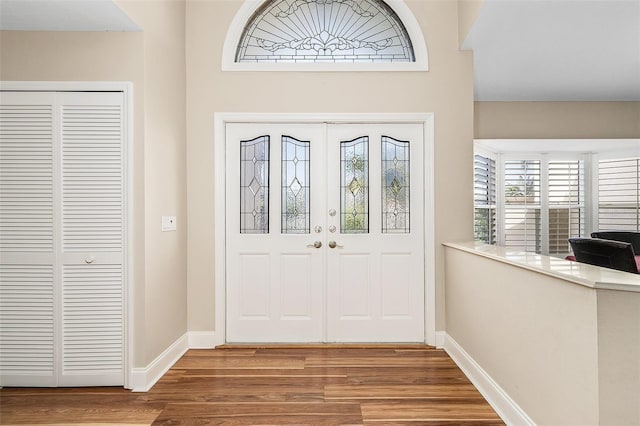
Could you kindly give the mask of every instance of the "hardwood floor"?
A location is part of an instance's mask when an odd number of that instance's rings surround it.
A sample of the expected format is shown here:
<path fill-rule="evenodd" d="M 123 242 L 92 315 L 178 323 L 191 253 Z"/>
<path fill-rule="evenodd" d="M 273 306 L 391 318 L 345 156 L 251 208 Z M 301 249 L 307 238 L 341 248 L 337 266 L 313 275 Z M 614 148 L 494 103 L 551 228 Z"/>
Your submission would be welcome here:
<path fill-rule="evenodd" d="M 500 425 L 504 424 L 479 393 L 444 351 L 418 345 L 354 347 L 335 346 L 280 347 L 276 346 L 262 347 L 229 346 L 213 350 L 189 350 L 148 393 L 135 393 L 119 388 L 66 388 L 52 389 L 8 388 L 0 390 L 0 424 L 96 424 L 163 425 L 194 424 L 247 425 L 256 424 L 359 425 L 419 424 L 432 425 Z"/>

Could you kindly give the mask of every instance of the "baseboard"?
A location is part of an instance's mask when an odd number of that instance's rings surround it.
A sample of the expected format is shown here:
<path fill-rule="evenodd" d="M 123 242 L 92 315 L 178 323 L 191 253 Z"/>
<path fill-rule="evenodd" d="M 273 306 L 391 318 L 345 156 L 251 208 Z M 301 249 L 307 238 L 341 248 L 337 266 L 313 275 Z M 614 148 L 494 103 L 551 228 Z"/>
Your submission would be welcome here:
<path fill-rule="evenodd" d="M 435 344 L 436 348 L 440 349 L 444 348 L 444 345 L 446 333 L 445 331 L 437 331 L 436 334 L 436 340 Z"/>
<path fill-rule="evenodd" d="M 509 396 L 460 345 L 450 336 L 444 331 L 444 349 L 470 380 L 497 413 L 507 425 L 536 425 L 533 421 Z"/>
<path fill-rule="evenodd" d="M 225 342 L 218 342 L 217 336 L 215 332 L 201 331 L 191 331 L 187 333 L 188 337 L 189 349 L 210 349 L 214 348 Z"/>
<path fill-rule="evenodd" d="M 175 363 L 189 348 L 189 342 L 188 333 L 185 334 L 179 338 L 162 353 L 157 357 L 145 368 L 132 368 L 132 391 L 137 392 L 147 392 Z"/>

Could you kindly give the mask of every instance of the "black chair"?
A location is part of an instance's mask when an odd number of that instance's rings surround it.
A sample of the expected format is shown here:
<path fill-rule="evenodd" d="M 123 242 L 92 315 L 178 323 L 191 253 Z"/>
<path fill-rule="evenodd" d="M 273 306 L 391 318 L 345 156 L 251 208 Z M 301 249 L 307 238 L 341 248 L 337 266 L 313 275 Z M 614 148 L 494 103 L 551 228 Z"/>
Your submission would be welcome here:
<path fill-rule="evenodd" d="M 577 238 L 568 239 L 576 259 L 579 262 L 590 264 L 607 268 L 638 274 L 638 269 L 635 258 L 633 247 L 631 243 L 600 239 Z"/>
<path fill-rule="evenodd" d="M 592 238 L 596 238 L 610 240 L 625 242 L 632 244 L 634 252 L 638 255 L 640 255 L 640 232 L 624 231 L 600 231 L 598 232 L 592 232 L 591 235 Z"/>

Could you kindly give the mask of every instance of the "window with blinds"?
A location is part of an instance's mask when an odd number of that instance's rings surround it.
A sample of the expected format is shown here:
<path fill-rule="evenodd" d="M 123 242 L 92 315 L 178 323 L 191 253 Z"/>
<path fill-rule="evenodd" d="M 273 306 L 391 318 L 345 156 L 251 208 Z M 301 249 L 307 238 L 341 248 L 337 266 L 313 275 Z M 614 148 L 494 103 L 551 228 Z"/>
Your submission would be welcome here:
<path fill-rule="evenodd" d="M 512 249 L 533 252 L 540 252 L 541 231 L 540 196 L 541 185 L 540 180 L 540 160 L 509 160 L 504 162 L 504 245 Z"/>
<path fill-rule="evenodd" d="M 585 197 L 584 190 L 584 161 L 572 160 L 570 161 L 549 161 L 548 166 L 548 254 L 564 254 L 570 252 L 568 238 L 577 237 L 584 235 L 584 201 Z"/>
<path fill-rule="evenodd" d="M 496 206 L 496 163 L 494 159 L 480 155 L 474 155 L 474 239 L 480 241 L 490 244 L 496 244 L 497 239 Z"/>
<path fill-rule="evenodd" d="M 598 188 L 598 214 L 599 230 L 634 231 L 640 231 L 640 158 L 629 158 L 627 159 L 605 160 L 599 161 L 598 170 L 599 181 Z"/>

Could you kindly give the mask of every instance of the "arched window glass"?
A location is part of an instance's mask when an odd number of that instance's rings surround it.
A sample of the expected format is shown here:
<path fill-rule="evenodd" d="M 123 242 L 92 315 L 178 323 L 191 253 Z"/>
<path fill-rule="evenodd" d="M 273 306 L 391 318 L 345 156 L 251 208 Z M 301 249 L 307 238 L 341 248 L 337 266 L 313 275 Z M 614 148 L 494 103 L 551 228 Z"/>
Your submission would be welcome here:
<path fill-rule="evenodd" d="M 409 36 L 405 27 L 395 12 L 383 0 L 268 0 L 253 15 L 246 26 L 238 44 L 235 59 L 236 63 L 377 63 L 415 62 L 414 50 Z"/>

